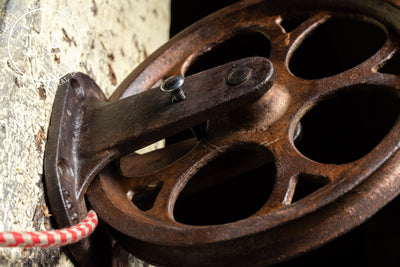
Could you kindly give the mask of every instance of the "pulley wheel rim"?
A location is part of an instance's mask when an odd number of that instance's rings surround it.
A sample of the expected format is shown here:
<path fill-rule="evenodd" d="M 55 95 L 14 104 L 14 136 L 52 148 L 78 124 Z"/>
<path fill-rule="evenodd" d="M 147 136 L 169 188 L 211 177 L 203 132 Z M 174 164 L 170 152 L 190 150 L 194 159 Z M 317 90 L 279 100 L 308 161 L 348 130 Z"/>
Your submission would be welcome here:
<path fill-rule="evenodd" d="M 181 184 L 171 188 L 166 196 L 163 214 L 158 215 L 153 212 L 143 212 L 136 208 L 126 196 L 125 187 L 120 184 L 127 178 L 119 174 L 114 165 L 108 166 L 91 185 L 88 192 L 88 199 L 102 219 L 115 229 L 117 238 L 133 253 L 152 262 L 172 264 L 179 262 L 179 256 L 187 264 L 186 254 L 193 258 L 193 262 L 202 263 L 222 264 L 230 256 L 229 262 L 241 261 L 266 264 L 280 261 L 316 247 L 352 229 L 367 219 L 397 195 L 400 186 L 395 177 L 400 171 L 397 163 L 400 159 L 399 146 L 399 120 L 377 147 L 359 160 L 338 166 L 315 162 L 302 155 L 293 144 L 293 136 L 297 124 L 305 112 L 327 95 L 354 84 L 348 77 L 355 71 L 370 71 L 357 80 L 357 84 L 371 84 L 376 80 L 381 85 L 399 90 L 400 78 L 386 74 L 385 79 L 373 69 L 389 59 L 398 49 L 398 40 L 391 35 L 400 33 L 400 24 L 394 20 L 400 11 L 390 4 L 379 5 L 374 1 L 263 1 L 241 2 L 224 9 L 198 22 L 173 38 L 141 64 L 118 88 L 112 99 L 123 98 L 151 87 L 163 78 L 177 74 L 184 74 L 194 59 L 212 47 L 244 31 L 258 31 L 268 35 L 272 44 L 271 60 L 276 68 L 278 77 L 271 94 L 263 98 L 264 103 L 268 102 L 274 93 L 283 90 L 288 77 L 293 84 L 297 81 L 314 86 L 321 81 L 325 84 L 333 84 L 338 80 L 344 80 L 341 86 L 322 92 L 321 86 L 300 96 L 307 100 L 285 107 L 285 115 L 276 110 L 276 119 L 268 127 L 270 132 L 281 127 L 287 133 L 277 141 L 264 139 L 265 129 L 261 129 L 264 121 L 255 124 L 253 131 L 247 132 L 246 137 L 235 131 L 218 134 L 196 145 L 185 157 L 199 159 L 194 168 L 184 179 L 178 179 Z M 214 147 L 224 151 L 239 143 L 253 143 L 259 145 L 261 139 L 264 143 L 265 148 L 273 154 L 275 163 L 291 164 L 293 160 L 299 161 L 286 168 L 291 169 L 301 166 L 302 170 L 287 172 L 278 168 L 277 177 L 294 176 L 317 167 L 322 174 L 330 168 L 338 171 L 327 185 L 314 194 L 294 203 L 284 204 L 282 194 L 276 199 L 282 202 L 277 204 L 272 200 L 268 200 L 270 207 L 245 219 L 220 225 L 194 226 L 178 223 L 173 219 L 172 210 L 179 193 L 190 178 L 203 166 L 218 155 Z M 291 74 L 288 65 L 289 59 L 300 42 L 314 29 L 332 17 L 359 14 L 360 12 L 388 28 L 388 41 L 376 54 L 359 65 L 336 75 L 312 81 L 303 80 Z M 279 19 L 288 6 L 306 11 L 311 10 L 315 14 L 300 25 L 302 29 L 286 34 L 279 25 Z M 159 254 L 153 258 L 152 251 L 138 250 L 138 244 L 145 244 L 148 249 L 153 247 Z M 280 248 L 273 248 L 288 241 L 289 234 L 293 239 L 293 243 Z M 315 230 L 314 237 L 306 237 L 310 232 L 304 230 L 307 225 Z M 188 247 L 201 249 L 202 255 L 188 252 Z M 265 243 L 256 248 L 250 249 L 255 239 Z M 285 180 L 285 194 L 290 191 L 290 178 Z M 159 251 L 170 251 L 175 257 L 169 258 Z M 160 177 L 145 177 L 150 184 Z M 321 228 L 321 219 L 325 220 L 326 229 Z M 123 223 L 114 218 L 124 218 Z M 294 157 L 282 155 L 282 151 Z M 235 254 L 235 246 L 241 252 Z M 360 203 L 364 203 L 365 208 L 361 208 Z M 187 163 L 191 160 L 180 159 Z"/>

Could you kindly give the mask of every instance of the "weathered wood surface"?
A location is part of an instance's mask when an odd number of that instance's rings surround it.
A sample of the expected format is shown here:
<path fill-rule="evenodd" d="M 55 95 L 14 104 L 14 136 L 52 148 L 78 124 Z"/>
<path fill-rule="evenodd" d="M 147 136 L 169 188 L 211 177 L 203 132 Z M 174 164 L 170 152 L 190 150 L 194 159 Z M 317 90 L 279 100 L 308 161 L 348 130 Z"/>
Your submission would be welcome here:
<path fill-rule="evenodd" d="M 73 21 L 80 34 L 82 48 L 78 63 L 73 70 L 89 74 L 105 92 L 108 96 L 129 72 L 148 55 L 168 39 L 170 15 L 169 0 L 60 0 L 47 1 L 33 0 L 0 0 L 0 66 L 0 231 L 38 230 L 51 229 L 51 225 L 43 191 L 43 154 L 52 104 L 58 82 L 43 82 L 33 81 L 16 70 L 9 58 L 7 44 L 11 29 L 20 16 L 36 8 L 50 8 L 60 11 Z M 0 249 L 0 265 L 20 266 L 24 265 L 55 266 L 68 266 L 72 264 L 59 249 L 49 249 L 45 250 L 12 248 L 14 249 Z M 66 32 L 62 40 L 62 47 L 69 47 L 73 41 Z M 36 26 L 38 31 L 46 31 L 53 26 L 40 23 Z M 141 262 L 131 257 L 131 265 L 142 266 Z M 27 44 L 20 42 L 21 48 Z"/>

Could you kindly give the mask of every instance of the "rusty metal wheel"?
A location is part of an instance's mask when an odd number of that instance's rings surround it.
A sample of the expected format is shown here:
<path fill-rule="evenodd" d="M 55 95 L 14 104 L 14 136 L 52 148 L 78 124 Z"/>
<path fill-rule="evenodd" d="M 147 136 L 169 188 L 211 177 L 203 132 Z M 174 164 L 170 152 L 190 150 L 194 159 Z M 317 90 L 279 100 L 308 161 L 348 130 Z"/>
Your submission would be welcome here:
<path fill-rule="evenodd" d="M 112 97 L 114 101 L 145 91 L 169 76 L 196 72 L 193 66 L 205 55 L 236 37 L 257 33 L 268 38 L 271 45 L 269 58 L 274 66 L 277 78 L 272 88 L 255 103 L 208 121 L 207 130 L 200 140 L 188 139 L 144 155 L 132 154 L 110 164 L 101 172 L 88 189 L 88 200 L 104 221 L 111 227 L 114 238 L 133 254 L 149 262 L 162 265 L 267 265 L 282 261 L 318 247 L 361 224 L 399 194 L 400 190 L 400 142 L 400 77 L 394 73 L 385 73 L 381 70 L 399 51 L 400 12 L 395 2 L 343 0 L 329 1 L 296 0 L 243 1 L 216 12 L 181 32 L 152 55 L 123 82 Z M 296 55 L 308 38 L 324 26 L 338 21 L 351 31 L 353 23 L 367 23 L 371 30 L 383 31 L 383 41 L 367 51 L 365 56 L 333 69 L 325 69 L 321 66 L 303 71 L 307 66 L 294 66 L 294 60 L 301 60 L 301 55 Z M 184 204 L 200 194 L 204 197 L 197 202 L 201 207 L 213 193 L 210 189 L 227 190 L 229 182 L 234 181 L 239 175 L 242 180 L 227 205 L 219 207 L 217 202 L 206 207 L 214 209 L 214 213 Z M 209 218 L 225 212 L 229 204 L 232 211 L 217 220 Z M 325 109 L 336 109 L 333 116 L 326 117 Z M 252 192 L 261 192 L 262 197 L 252 199 Z M 357 117 L 360 110 L 367 113 L 366 117 Z M 192 209 L 195 217 L 184 217 Z M 231 55 L 233 60 L 241 57 L 239 53 Z M 364 124 L 359 122 L 366 118 L 372 122 Z M 251 179 L 255 176 L 262 177 L 261 182 Z M 252 208 L 242 208 L 249 203 L 248 198 Z M 312 130 L 313 123 L 321 124 Z M 311 184 L 302 191 L 302 185 Z M 305 56 L 302 60 L 314 60 Z M 246 181 L 251 187 L 246 189 Z M 293 23 L 284 24 L 291 19 Z M 309 118 L 313 113 L 319 115 Z"/>

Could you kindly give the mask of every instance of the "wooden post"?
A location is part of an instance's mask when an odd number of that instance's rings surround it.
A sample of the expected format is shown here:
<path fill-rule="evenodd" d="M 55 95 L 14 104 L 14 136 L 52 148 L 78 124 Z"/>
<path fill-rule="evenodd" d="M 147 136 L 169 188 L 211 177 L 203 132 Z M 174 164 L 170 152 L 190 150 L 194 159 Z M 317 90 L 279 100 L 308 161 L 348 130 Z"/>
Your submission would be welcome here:
<path fill-rule="evenodd" d="M 169 38 L 170 4 L 169 0 L 112 0 L 58 0 L 50 1 L 28 0 L 9 0 L 0 3 L 0 135 L 0 231 L 39 230 L 51 229 L 50 214 L 46 205 L 43 186 L 43 155 L 53 99 L 59 80 L 48 81 L 51 73 L 62 75 L 68 65 L 72 67 L 71 71 L 85 73 L 92 77 L 108 96 L 132 69 Z M 0 249 L 0 265 L 20 265 L 67 266 L 72 264 L 60 249 Z M 29 53 L 33 55 L 49 55 L 49 58 L 24 61 Z M 39 34 L 50 36 L 48 41 L 30 39 Z M 142 266 L 141 262 L 131 256 L 131 266 Z M 43 10 L 53 13 L 51 23 Z M 31 17 L 25 17 L 30 12 Z M 76 49 L 80 44 L 80 51 Z M 58 68 L 64 64 L 64 68 Z"/>

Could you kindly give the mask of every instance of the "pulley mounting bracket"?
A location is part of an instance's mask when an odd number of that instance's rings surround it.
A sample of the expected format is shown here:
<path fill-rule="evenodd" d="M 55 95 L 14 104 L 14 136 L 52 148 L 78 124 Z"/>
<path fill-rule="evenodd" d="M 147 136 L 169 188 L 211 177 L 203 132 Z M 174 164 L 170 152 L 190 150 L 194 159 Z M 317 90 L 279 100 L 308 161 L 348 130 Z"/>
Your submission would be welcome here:
<path fill-rule="evenodd" d="M 186 100 L 176 103 L 171 100 L 171 95 L 161 91 L 159 87 L 154 87 L 141 93 L 115 101 L 109 101 L 93 80 L 85 74 L 77 73 L 68 75 L 65 82 L 59 86 L 54 101 L 45 154 L 45 176 L 48 199 L 58 227 L 67 227 L 77 223 L 88 213 L 84 195 L 91 182 L 104 167 L 111 162 L 159 140 L 165 138 L 236 108 L 253 102 L 266 93 L 273 84 L 275 77 L 274 69 L 269 59 L 254 57 L 236 61 L 187 77 L 182 88 L 186 95 Z M 89 239 L 71 247 L 75 258 L 82 263 L 89 264 L 92 246 Z M 239 75 L 242 68 L 248 72 L 248 76 L 233 85 L 229 81 L 233 76 Z"/>

